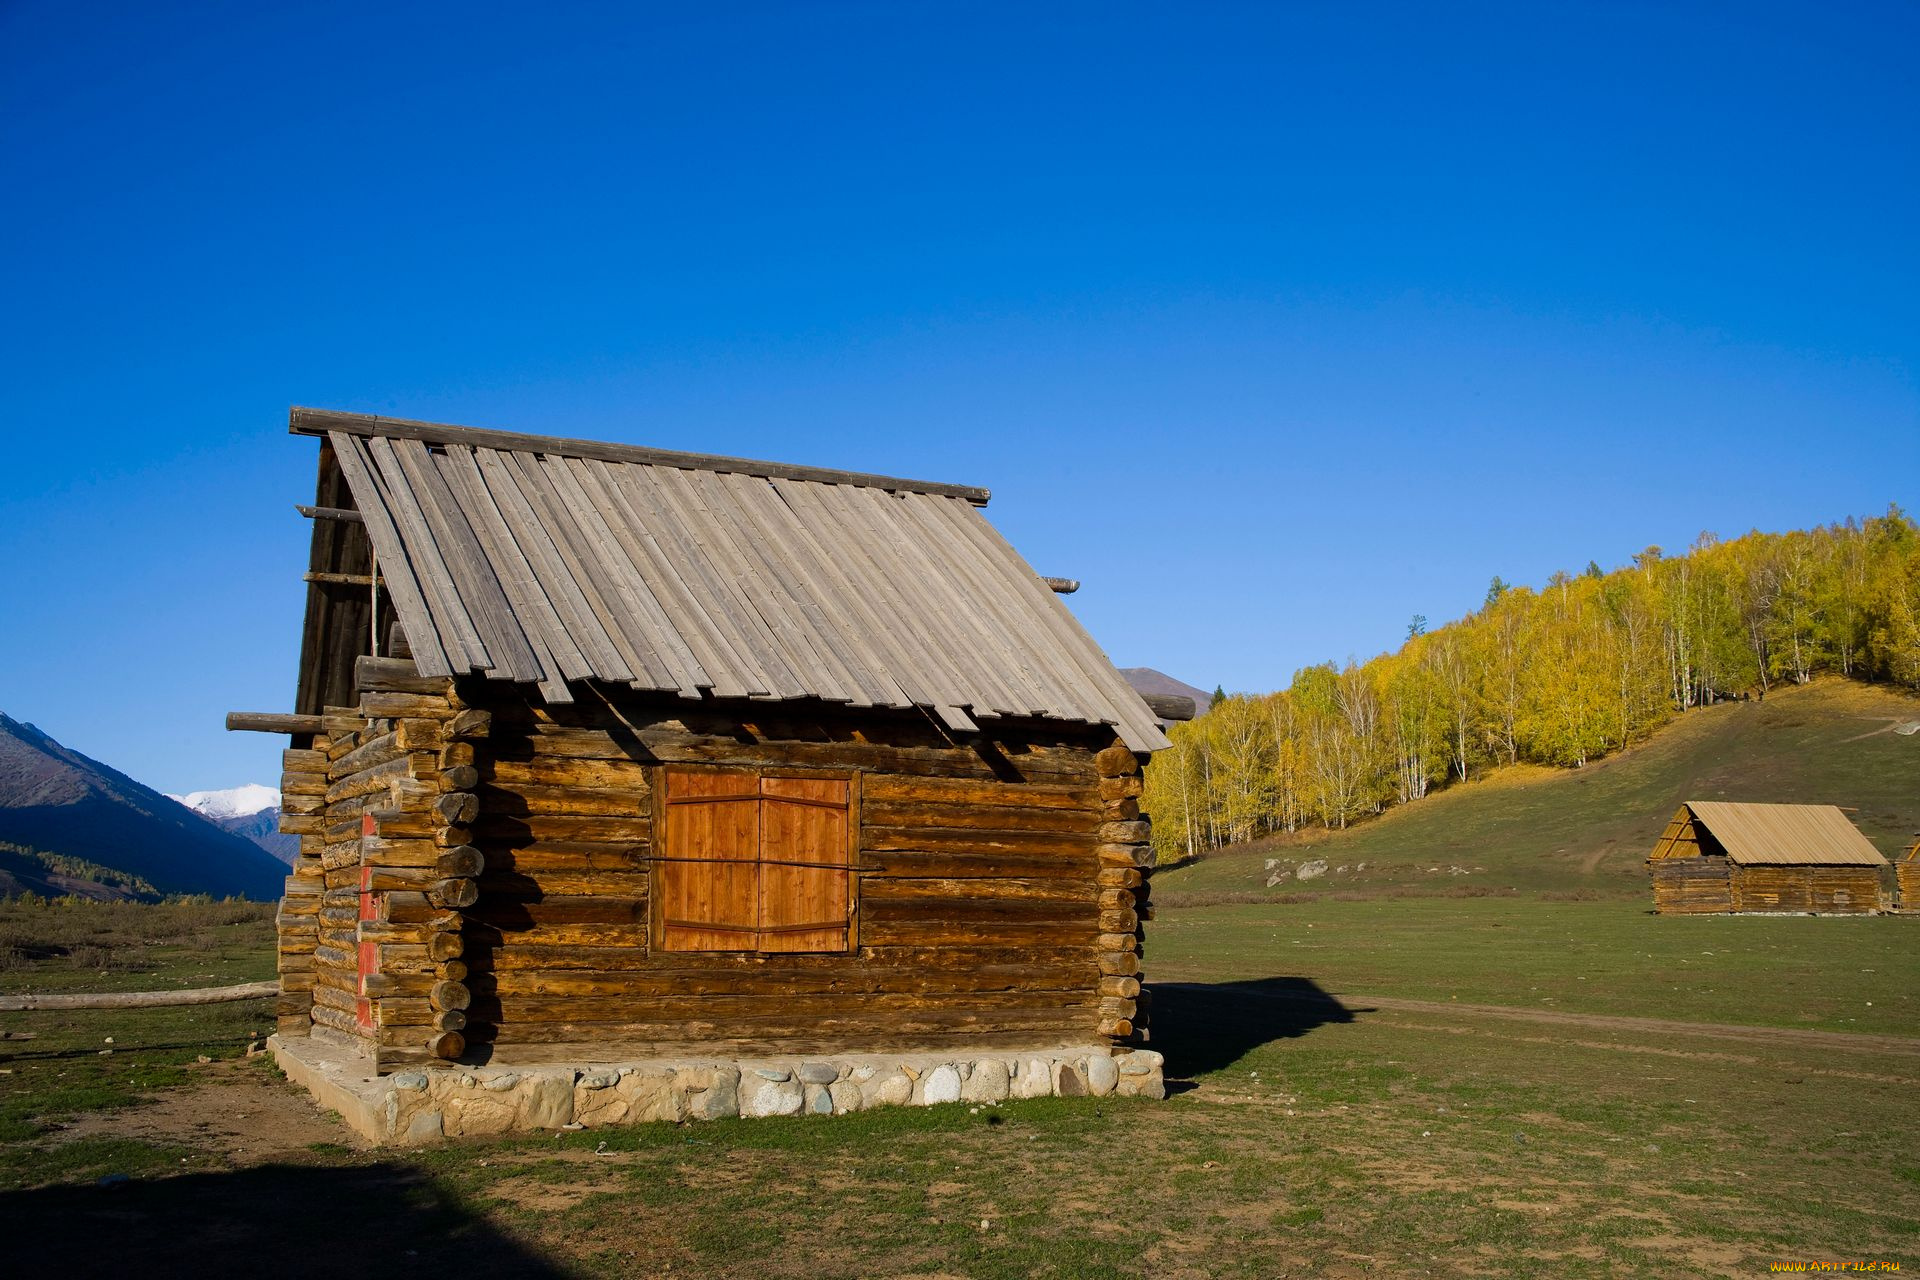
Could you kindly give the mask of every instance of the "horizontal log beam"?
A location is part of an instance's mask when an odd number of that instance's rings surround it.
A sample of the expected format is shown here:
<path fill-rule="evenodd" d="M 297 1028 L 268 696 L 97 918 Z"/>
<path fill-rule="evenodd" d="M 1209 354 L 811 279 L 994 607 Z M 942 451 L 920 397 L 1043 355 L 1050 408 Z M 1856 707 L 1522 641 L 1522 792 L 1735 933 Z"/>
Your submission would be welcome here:
<path fill-rule="evenodd" d="M 355 659 L 354 672 L 355 688 L 363 693 L 369 691 L 440 696 L 449 687 L 447 677 L 423 677 L 411 658 L 377 657 L 363 655 Z"/>
<path fill-rule="evenodd" d="M 0 996 L 0 1012 L 85 1009 L 117 1009 L 201 1005 L 277 996 L 281 988 L 277 979 L 224 987 L 159 991 L 73 994 L 33 994 Z"/>
<path fill-rule="evenodd" d="M 1164 721 L 1191 721 L 1196 713 L 1195 700 L 1190 697 L 1176 695 L 1142 694 L 1141 699 L 1157 717 Z"/>
<path fill-rule="evenodd" d="M 242 712 L 228 712 L 224 725 L 228 731 L 245 731 L 299 735 L 312 735 L 324 732 L 323 717 L 319 715 Z"/>
<path fill-rule="evenodd" d="M 372 587 L 377 579 L 370 575 L 316 571 L 309 571 L 303 574 L 303 580 L 309 583 L 325 585 L 343 585 L 365 587 Z"/>
<path fill-rule="evenodd" d="M 289 429 L 291 434 L 320 435 L 336 431 L 362 436 L 410 439 L 431 443 L 461 443 L 477 448 L 518 451 L 802 481 L 852 485 L 961 498 L 978 507 L 988 505 L 988 489 L 761 461 L 661 450 L 629 445 L 539 436 L 295 406 L 290 412 Z"/>
<path fill-rule="evenodd" d="M 296 510 L 306 518 L 356 523 L 364 523 L 364 517 L 356 510 L 300 504 L 296 504 Z"/>

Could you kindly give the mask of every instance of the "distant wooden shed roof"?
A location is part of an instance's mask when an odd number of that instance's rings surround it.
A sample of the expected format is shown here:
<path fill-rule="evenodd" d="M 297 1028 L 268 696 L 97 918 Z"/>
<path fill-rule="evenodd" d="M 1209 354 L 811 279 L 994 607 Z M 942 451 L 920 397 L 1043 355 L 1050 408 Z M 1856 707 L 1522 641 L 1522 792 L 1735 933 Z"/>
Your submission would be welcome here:
<path fill-rule="evenodd" d="M 564 681 L 592 678 L 695 698 L 820 699 L 857 707 L 924 708 L 954 729 L 972 730 L 980 718 L 1044 718 L 1113 726 L 1129 747 L 1146 753 L 1168 745 L 1155 717 L 1060 600 L 980 514 L 986 490 L 864 474 L 296 408 L 289 429 L 329 439 L 370 536 L 382 578 L 423 675 L 479 674 L 537 684 L 551 702 L 571 700 Z"/>
<path fill-rule="evenodd" d="M 1679 847 L 1692 843 L 1687 827 L 1697 825 L 1738 865 L 1819 865 L 1886 866 L 1889 861 L 1868 841 L 1837 806 L 1697 801 L 1683 804 L 1649 858 L 1660 859 L 1683 851 Z M 1698 846 L 1683 852 L 1696 854 Z"/>

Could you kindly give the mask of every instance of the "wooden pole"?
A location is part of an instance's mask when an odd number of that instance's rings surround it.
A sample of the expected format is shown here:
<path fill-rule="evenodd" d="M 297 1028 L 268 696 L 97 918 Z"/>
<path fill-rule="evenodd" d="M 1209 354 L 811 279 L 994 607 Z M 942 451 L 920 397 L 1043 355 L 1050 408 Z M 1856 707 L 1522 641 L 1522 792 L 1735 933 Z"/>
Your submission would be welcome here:
<path fill-rule="evenodd" d="M 364 523 L 364 518 L 358 510 L 296 504 L 297 511 L 302 515 L 312 519 L 320 519 L 354 523 Z"/>
<path fill-rule="evenodd" d="M 278 979 L 224 987 L 140 992 L 69 994 L 36 994 L 0 996 L 0 1012 L 81 1009 L 117 1009 L 199 1005 L 278 996 L 280 989 Z"/>
<path fill-rule="evenodd" d="M 323 717 L 319 715 L 243 712 L 227 713 L 225 724 L 228 731 L 246 731 L 300 735 L 310 735 L 324 732 Z"/>
<path fill-rule="evenodd" d="M 1195 702 L 1193 698 L 1178 695 L 1142 694 L 1142 700 L 1157 717 L 1164 721 L 1188 721 L 1194 718 L 1196 711 Z"/>
<path fill-rule="evenodd" d="M 370 591 L 370 614 L 369 619 L 370 637 L 370 654 L 376 658 L 380 656 L 379 635 L 379 570 L 377 550 L 370 553 L 370 570 L 368 575 Z"/>

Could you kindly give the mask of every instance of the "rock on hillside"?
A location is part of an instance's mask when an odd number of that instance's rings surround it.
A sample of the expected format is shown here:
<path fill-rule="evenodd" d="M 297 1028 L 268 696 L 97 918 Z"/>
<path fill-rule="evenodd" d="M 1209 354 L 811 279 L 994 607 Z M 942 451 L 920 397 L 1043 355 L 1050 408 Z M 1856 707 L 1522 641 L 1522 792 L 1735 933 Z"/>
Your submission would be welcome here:
<path fill-rule="evenodd" d="M 270 900 L 279 895 L 286 868 L 262 849 L 127 776 L 61 744 L 38 729 L 0 714 L 0 842 L 92 863 L 139 878 L 163 893 L 202 893 Z"/>

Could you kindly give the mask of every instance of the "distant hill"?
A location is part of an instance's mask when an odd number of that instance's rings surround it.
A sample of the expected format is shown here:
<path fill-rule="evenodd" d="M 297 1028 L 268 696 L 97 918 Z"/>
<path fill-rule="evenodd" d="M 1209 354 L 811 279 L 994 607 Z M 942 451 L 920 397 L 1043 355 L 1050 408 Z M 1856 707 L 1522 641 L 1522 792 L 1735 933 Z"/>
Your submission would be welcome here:
<path fill-rule="evenodd" d="M 1120 673 L 1135 690 L 1144 695 L 1188 696 L 1194 700 L 1196 715 L 1207 710 L 1212 698 L 1212 694 L 1152 668 L 1143 667 L 1121 668 Z"/>
<path fill-rule="evenodd" d="M 137 877 L 76 858 L 54 854 L 0 841 L 0 897 L 9 897 L 31 892 L 47 897 L 79 897 L 104 901 L 157 901 L 162 896 L 151 884 Z"/>
<path fill-rule="evenodd" d="M 0 714 L 0 842 L 18 850 L 11 876 L 16 882 L 35 865 L 49 866 L 41 855 L 74 860 L 135 878 L 160 893 L 202 893 L 270 900 L 281 891 L 286 868 L 264 850 L 128 776 L 62 745 L 35 727 Z"/>
<path fill-rule="evenodd" d="M 224 830 L 248 840 L 290 867 L 296 860 L 299 852 L 299 837 L 280 833 L 280 794 L 274 789 L 261 784 L 247 784 L 236 788 L 199 791 L 169 797 L 197 812 Z"/>
<path fill-rule="evenodd" d="M 1618 898 L 1650 894 L 1644 858 L 1680 802 L 1693 799 L 1838 804 L 1884 855 L 1897 859 L 1920 828 L 1920 737 L 1898 732 L 1920 715 L 1920 701 L 1882 688 L 1833 679 L 1777 690 L 1763 700 L 1694 709 L 1631 750 L 1576 770 L 1520 765 L 1466 785 L 1456 785 L 1337 834 L 1318 829 L 1227 848 L 1188 866 L 1155 875 L 1155 898 L 1175 903 L 1186 894 L 1318 892 L 1590 892 Z"/>

